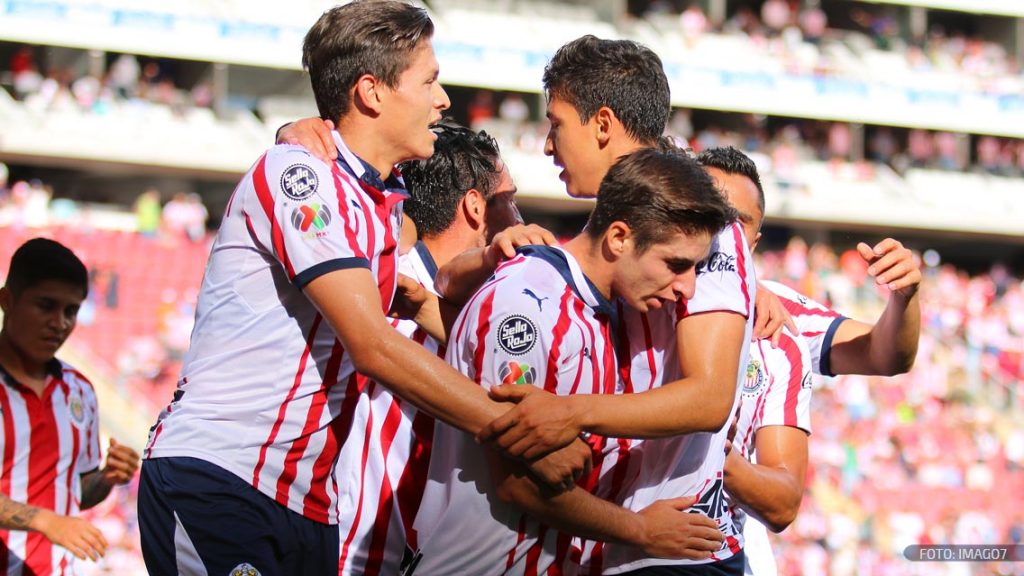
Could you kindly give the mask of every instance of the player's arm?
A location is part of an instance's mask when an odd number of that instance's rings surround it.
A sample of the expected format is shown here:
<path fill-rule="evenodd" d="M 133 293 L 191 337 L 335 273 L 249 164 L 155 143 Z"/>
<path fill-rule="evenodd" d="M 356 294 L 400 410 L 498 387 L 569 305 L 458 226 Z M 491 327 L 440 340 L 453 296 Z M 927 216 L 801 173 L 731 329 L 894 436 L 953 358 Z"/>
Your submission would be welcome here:
<path fill-rule="evenodd" d="M 493 451 L 487 451 L 498 498 L 504 502 L 517 506 L 528 514 L 562 532 L 589 539 L 618 543 L 638 547 L 649 557 L 700 560 L 709 558 L 711 553 L 721 548 L 723 537 L 715 522 L 704 515 L 682 512 L 696 501 L 694 497 L 684 497 L 659 501 L 637 513 L 601 499 L 580 488 L 576 488 L 555 496 L 547 494 L 533 482 L 518 463 L 503 458 Z"/>
<path fill-rule="evenodd" d="M 869 263 L 869 271 L 879 285 L 886 286 L 890 291 L 887 306 L 878 321 L 873 325 L 850 319 L 843 320 L 833 337 L 829 358 L 830 369 L 835 374 L 863 374 L 891 376 L 909 371 L 915 361 L 920 333 L 920 307 L 918 293 L 922 275 L 911 251 L 894 239 L 885 239 L 873 248 L 863 243 L 858 244 L 858 253 Z"/>
<path fill-rule="evenodd" d="M 84 519 L 60 515 L 50 510 L 14 501 L 4 495 L 0 495 L 0 528 L 8 530 L 38 531 L 53 543 L 65 547 L 79 558 L 96 560 L 105 554 L 107 543 L 101 532 Z"/>
<path fill-rule="evenodd" d="M 517 406 L 486 426 L 478 436 L 481 441 L 493 441 L 509 455 L 530 458 L 542 453 L 535 446 L 576 437 L 582 430 L 613 437 L 656 438 L 721 429 L 728 420 L 733 403 L 747 319 L 734 312 L 709 312 L 686 317 L 677 324 L 677 339 L 683 379 L 641 393 L 624 395 L 578 395 L 557 398 L 539 389 L 505 385 L 490 390 L 492 397 L 500 400 L 517 402 Z"/>
<path fill-rule="evenodd" d="M 117 443 L 115 439 L 111 438 L 106 461 L 103 468 L 81 474 L 81 509 L 85 510 L 91 508 L 104 500 L 110 493 L 113 487 L 130 482 L 139 466 L 139 456 L 137 452 L 128 446 Z"/>
<path fill-rule="evenodd" d="M 724 474 L 725 487 L 729 494 L 747 511 L 761 520 L 774 532 L 781 532 L 794 520 L 799 510 L 803 494 L 808 456 L 808 434 L 798 427 L 774 425 L 762 427 L 756 432 L 755 443 L 758 463 L 751 463 L 735 449 L 731 450 L 726 459 Z"/>
<path fill-rule="evenodd" d="M 495 235 L 487 247 L 469 250 L 456 257 L 440 268 L 435 278 L 435 288 L 449 302 L 458 306 L 463 305 L 493 273 L 502 260 L 513 258 L 517 247 L 529 245 L 557 245 L 557 240 L 551 232 L 537 225 L 518 224 L 510 227 Z"/>
<path fill-rule="evenodd" d="M 358 371 L 381 384 L 434 417 L 471 434 L 476 434 L 489 422 L 505 411 L 505 407 L 489 399 L 483 389 L 419 345 L 392 329 L 381 312 L 381 302 L 377 285 L 368 269 L 359 267 L 332 271 L 313 279 L 304 288 L 306 294 L 321 312 L 350 355 Z M 540 461 L 531 464 L 531 469 L 551 486 L 571 486 L 589 463 L 578 450 L 564 449 L 550 454 Z M 560 444 L 545 445 L 541 453 L 568 445 L 574 437 Z"/>

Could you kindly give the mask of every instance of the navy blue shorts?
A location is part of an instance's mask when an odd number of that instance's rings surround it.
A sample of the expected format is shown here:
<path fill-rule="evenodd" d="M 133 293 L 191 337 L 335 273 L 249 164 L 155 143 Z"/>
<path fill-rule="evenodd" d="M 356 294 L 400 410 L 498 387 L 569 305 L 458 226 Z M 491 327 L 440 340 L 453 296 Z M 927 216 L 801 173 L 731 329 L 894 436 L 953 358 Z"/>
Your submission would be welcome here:
<path fill-rule="evenodd" d="M 318 523 L 290 510 L 266 496 L 233 474 L 211 463 L 194 458 L 174 457 L 143 461 L 138 498 L 139 522 L 143 555 L 149 575 L 238 575 L 247 576 L 337 575 L 339 560 L 339 535 L 337 526 Z"/>
<path fill-rule="evenodd" d="M 733 556 L 725 560 L 710 563 L 690 565 L 670 565 L 652 566 L 624 573 L 620 576 L 743 576 L 745 566 L 745 556 L 742 550 Z"/>

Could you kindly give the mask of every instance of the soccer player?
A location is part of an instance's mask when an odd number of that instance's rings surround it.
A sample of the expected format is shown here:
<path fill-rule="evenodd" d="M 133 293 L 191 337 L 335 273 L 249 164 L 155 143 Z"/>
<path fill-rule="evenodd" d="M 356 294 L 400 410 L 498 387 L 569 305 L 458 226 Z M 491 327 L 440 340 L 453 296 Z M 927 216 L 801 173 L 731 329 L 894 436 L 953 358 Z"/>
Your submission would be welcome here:
<path fill-rule="evenodd" d="M 241 180 L 228 204 L 210 256 L 199 297 L 196 324 L 176 392 L 150 433 L 140 485 L 139 511 L 143 553 L 151 575 L 183 572 L 293 574 L 335 574 L 339 558 L 338 517 L 353 513 L 354 471 L 334 472 L 339 452 L 373 425 L 359 419 L 358 402 L 373 380 L 433 416 L 474 433 L 505 410 L 476 385 L 419 345 L 393 330 L 386 318 L 395 290 L 404 185 L 394 166 L 401 161 L 430 157 L 436 135 L 430 130 L 450 101 L 437 81 L 438 68 L 431 41 L 433 25 L 424 10 L 398 1 L 356 1 L 326 11 L 306 35 L 302 52 L 320 114 L 338 127 L 331 135 L 340 155 L 334 164 L 324 163 L 299 146 L 276 146 L 267 151 Z M 571 445 L 530 463 L 531 469 L 549 484 L 571 486 L 589 461 L 589 447 L 574 437 Z"/>
<path fill-rule="evenodd" d="M 422 499 L 434 436 L 434 419 L 397 397 L 373 381 L 360 398 L 357 410 L 366 413 L 367 433 L 344 447 L 336 467 L 338 475 L 351 475 L 356 512 L 338 519 L 341 544 L 339 574 L 397 574 L 407 547 L 418 549 L 418 536 L 412 525 Z M 417 222 L 421 239 L 399 260 L 399 272 L 415 280 L 419 289 L 434 292 L 433 281 L 437 269 L 463 250 L 487 245 L 496 233 L 521 220 L 515 201 L 516 187 L 494 141 L 488 134 L 444 123 L 433 130 L 438 136 L 432 156 L 428 160 L 408 162 L 400 166 L 410 194 L 403 207 L 408 218 Z M 430 336 L 411 319 L 390 321 L 397 331 L 442 358 L 446 347 Z"/>
<path fill-rule="evenodd" d="M 78 516 L 79 510 L 91 508 L 106 498 L 113 486 L 129 482 L 137 469 L 139 457 L 135 451 L 112 438 L 104 466 L 100 469 L 99 412 L 92 384 L 79 372 L 54 356 L 75 327 L 78 311 L 88 292 L 88 276 L 85 266 L 68 248 L 52 240 L 37 238 L 25 242 L 12 256 L 5 284 L 0 290 L 3 324 L 0 334 L 0 415 L 4 427 L 0 439 L 4 465 L 0 478 L 0 571 L 9 575 L 46 575 L 74 571 L 74 558 L 95 560 L 105 554 L 107 543 L 99 530 Z"/>
<path fill-rule="evenodd" d="M 467 303 L 453 328 L 446 359 L 487 389 L 500 383 L 543 389 L 559 395 L 580 396 L 614 394 L 618 387 L 614 342 L 618 312 L 611 299 L 619 299 L 640 312 L 674 307 L 678 298 L 693 296 L 696 263 L 706 257 L 713 237 L 734 216 L 703 171 L 693 160 L 677 152 L 641 150 L 617 162 L 604 179 L 586 230 L 563 247 L 531 246 L 520 249 L 518 256 L 500 266 L 493 276 Z M 430 476 L 417 524 L 423 542 L 410 570 L 420 574 L 561 574 L 570 555 L 571 533 L 641 548 L 646 554 L 672 556 L 673 534 L 667 528 L 686 516 L 677 511 L 693 502 L 689 497 L 653 503 L 634 514 L 602 499 L 584 497 L 579 490 L 546 498 L 514 462 L 503 459 L 462 432 L 440 423 L 435 433 Z"/>
<path fill-rule="evenodd" d="M 911 369 L 916 351 L 919 332 L 919 307 L 916 294 L 922 276 L 912 254 L 897 241 L 888 238 L 872 248 L 863 243 L 857 247 L 879 284 L 891 288 L 888 306 L 879 321 L 873 325 L 846 318 L 780 284 L 766 281 L 761 285 L 777 294 L 792 314 L 798 328 L 797 336 L 785 331 L 776 350 L 759 341 L 752 347 L 743 390 L 743 399 L 734 446 L 727 459 L 725 471 L 726 492 L 744 508 L 751 511 L 777 533 L 795 519 L 803 496 L 808 455 L 807 436 L 810 432 L 811 373 L 833 375 L 842 373 L 894 375 Z M 758 243 L 764 215 L 764 193 L 755 164 L 741 152 L 730 147 L 708 149 L 697 156 L 737 210 L 752 251 Z M 747 552 L 747 572 L 760 576 L 777 573 L 764 525 L 740 512 L 736 517 L 743 530 Z M 756 453 L 756 464 L 746 459 Z"/>

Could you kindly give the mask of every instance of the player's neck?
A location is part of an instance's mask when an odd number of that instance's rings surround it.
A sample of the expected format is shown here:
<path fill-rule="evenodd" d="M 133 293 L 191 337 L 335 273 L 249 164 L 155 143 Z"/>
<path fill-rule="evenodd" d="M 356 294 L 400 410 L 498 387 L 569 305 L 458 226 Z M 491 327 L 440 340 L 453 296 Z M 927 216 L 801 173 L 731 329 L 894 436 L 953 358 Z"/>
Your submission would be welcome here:
<path fill-rule="evenodd" d="M 11 341 L 5 331 L 0 333 L 0 365 L 19 383 L 40 394 L 45 386 L 47 378 L 47 363 L 40 364 L 21 352 Z"/>
<path fill-rule="evenodd" d="M 582 272 L 606 299 L 611 299 L 612 268 L 607 259 L 603 256 L 600 244 L 596 244 L 585 231 L 564 244 L 562 248 L 572 256 L 578 263 Z"/>
<path fill-rule="evenodd" d="M 382 178 L 386 178 L 400 159 L 384 144 L 384 140 L 378 137 L 370 121 L 351 115 L 339 119 L 337 130 L 345 144 L 355 155 L 378 171 Z"/>

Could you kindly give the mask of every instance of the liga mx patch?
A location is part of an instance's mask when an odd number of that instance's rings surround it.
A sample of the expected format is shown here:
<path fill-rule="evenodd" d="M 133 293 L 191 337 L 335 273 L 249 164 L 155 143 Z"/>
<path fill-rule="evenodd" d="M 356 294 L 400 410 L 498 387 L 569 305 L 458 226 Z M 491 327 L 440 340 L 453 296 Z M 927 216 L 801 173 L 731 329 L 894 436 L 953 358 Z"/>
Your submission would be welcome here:
<path fill-rule="evenodd" d="M 537 329 L 531 320 L 521 315 L 511 315 L 504 318 L 497 327 L 497 342 L 504 351 L 515 356 L 523 355 L 530 351 L 536 343 L 537 335 Z"/>
<path fill-rule="evenodd" d="M 280 185 L 282 190 L 288 198 L 295 200 L 302 200 L 312 195 L 317 190 L 319 182 L 316 173 L 310 166 L 303 164 L 294 164 L 286 169 L 281 177 Z"/>
<path fill-rule="evenodd" d="M 331 213 L 326 205 L 316 203 L 300 205 L 294 209 L 291 215 L 291 221 L 293 226 L 301 232 L 318 231 L 324 230 L 330 223 L 332 218 Z"/>
<path fill-rule="evenodd" d="M 528 364 L 510 361 L 503 364 L 499 371 L 499 377 L 502 384 L 533 384 L 536 378 L 536 370 Z"/>

